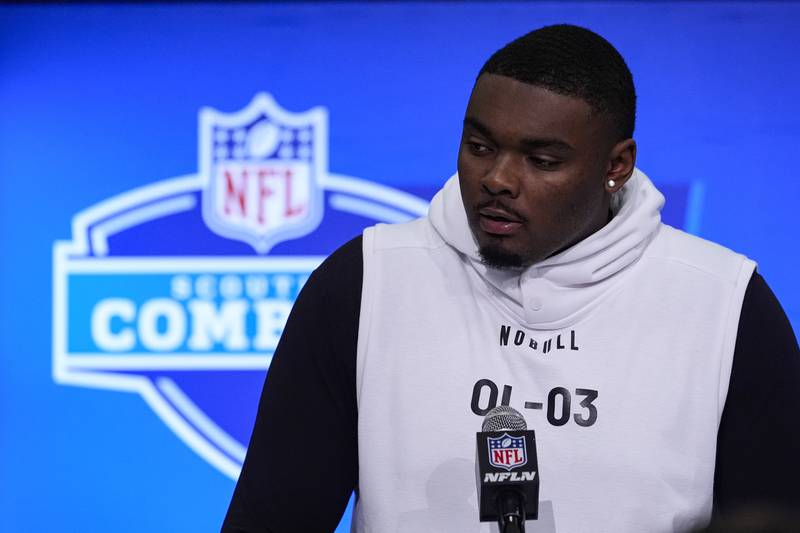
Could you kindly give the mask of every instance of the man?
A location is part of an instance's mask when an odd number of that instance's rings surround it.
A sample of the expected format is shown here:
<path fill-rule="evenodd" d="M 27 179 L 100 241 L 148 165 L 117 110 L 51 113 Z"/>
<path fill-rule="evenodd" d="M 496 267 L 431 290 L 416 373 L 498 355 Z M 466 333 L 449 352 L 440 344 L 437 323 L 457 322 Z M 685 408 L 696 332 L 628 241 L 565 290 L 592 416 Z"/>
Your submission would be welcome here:
<path fill-rule="evenodd" d="M 497 526 L 478 523 L 474 481 L 474 437 L 484 413 L 501 402 L 521 410 L 536 431 L 541 485 L 538 531 L 680 532 L 707 522 L 713 512 L 752 502 L 790 503 L 798 500 L 798 431 L 792 420 L 799 411 L 800 357 L 792 329 L 772 293 L 748 258 L 661 224 L 663 197 L 635 164 L 635 92 L 630 72 L 618 52 L 600 36 L 579 27 L 558 24 L 529 33 L 496 52 L 481 69 L 466 110 L 456 176 L 434 197 L 428 216 L 408 224 L 378 225 L 339 249 L 312 275 L 297 301 L 269 370 L 249 450 L 223 529 L 227 531 L 330 531 L 335 527 L 352 490 L 357 491 L 354 531 L 490 531 Z"/>

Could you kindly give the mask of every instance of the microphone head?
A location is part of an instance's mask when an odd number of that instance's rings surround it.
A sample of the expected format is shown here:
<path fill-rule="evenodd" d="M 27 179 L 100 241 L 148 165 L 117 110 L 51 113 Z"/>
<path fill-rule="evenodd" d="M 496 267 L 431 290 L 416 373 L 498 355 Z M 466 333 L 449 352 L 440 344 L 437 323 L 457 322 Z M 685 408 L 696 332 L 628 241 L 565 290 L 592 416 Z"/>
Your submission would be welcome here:
<path fill-rule="evenodd" d="M 482 425 L 482 432 L 497 431 L 521 431 L 527 429 L 527 425 L 523 416 L 516 410 L 508 406 L 500 405 L 490 410 L 485 416 Z"/>

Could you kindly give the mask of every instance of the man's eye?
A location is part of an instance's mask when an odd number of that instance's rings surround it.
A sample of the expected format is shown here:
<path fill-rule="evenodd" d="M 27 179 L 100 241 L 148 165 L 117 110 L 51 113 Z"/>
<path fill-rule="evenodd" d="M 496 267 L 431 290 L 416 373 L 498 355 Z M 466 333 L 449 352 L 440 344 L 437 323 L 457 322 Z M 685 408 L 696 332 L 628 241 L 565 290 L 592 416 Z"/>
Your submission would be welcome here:
<path fill-rule="evenodd" d="M 475 154 L 485 154 L 491 151 L 489 147 L 483 144 L 475 142 L 468 142 L 468 145 L 471 152 Z"/>
<path fill-rule="evenodd" d="M 536 167 L 547 170 L 548 169 L 552 169 L 556 168 L 560 161 L 555 161 L 551 160 L 538 158 L 534 157 L 531 157 L 530 160 Z"/>

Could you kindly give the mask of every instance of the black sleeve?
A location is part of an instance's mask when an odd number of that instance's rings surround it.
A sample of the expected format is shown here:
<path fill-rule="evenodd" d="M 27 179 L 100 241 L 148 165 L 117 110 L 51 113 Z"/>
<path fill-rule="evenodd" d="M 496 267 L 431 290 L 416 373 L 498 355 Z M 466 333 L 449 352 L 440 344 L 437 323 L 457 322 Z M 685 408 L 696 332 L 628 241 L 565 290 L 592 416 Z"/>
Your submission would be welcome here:
<path fill-rule="evenodd" d="M 352 492 L 357 486 L 357 444 L 356 351 L 363 270 L 362 238 L 358 237 L 334 252 L 310 277 L 296 300 L 268 371 L 246 457 L 222 529 L 224 533 L 330 532 L 336 528 Z"/>
<path fill-rule="evenodd" d="M 714 495 L 715 513 L 727 513 L 743 506 L 764 505 L 797 506 L 800 502 L 800 364 L 800 351 L 790 323 L 776 298 L 762 277 L 754 272 L 746 290 L 739 324 L 729 389 L 718 433 Z"/>

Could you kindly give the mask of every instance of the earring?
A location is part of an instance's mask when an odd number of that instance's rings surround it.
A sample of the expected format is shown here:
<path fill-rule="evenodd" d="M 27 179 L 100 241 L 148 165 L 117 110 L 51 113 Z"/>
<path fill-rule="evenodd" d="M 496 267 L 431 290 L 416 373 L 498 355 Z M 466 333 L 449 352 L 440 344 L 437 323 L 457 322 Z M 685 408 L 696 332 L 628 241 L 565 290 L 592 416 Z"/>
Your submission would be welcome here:
<path fill-rule="evenodd" d="M 614 188 L 616 184 L 616 183 L 613 179 L 609 179 L 607 183 L 608 187 L 610 188 Z"/>

